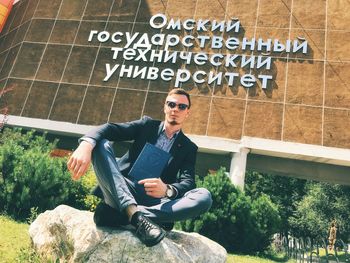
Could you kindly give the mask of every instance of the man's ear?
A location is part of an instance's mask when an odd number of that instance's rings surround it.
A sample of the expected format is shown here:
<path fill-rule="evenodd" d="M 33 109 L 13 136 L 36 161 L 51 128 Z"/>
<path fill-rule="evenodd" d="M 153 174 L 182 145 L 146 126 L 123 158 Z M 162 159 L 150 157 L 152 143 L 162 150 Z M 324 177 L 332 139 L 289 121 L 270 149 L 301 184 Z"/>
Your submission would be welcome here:
<path fill-rule="evenodd" d="M 190 113 L 190 110 L 188 110 L 185 117 L 187 117 L 185 118 L 189 117 Z"/>

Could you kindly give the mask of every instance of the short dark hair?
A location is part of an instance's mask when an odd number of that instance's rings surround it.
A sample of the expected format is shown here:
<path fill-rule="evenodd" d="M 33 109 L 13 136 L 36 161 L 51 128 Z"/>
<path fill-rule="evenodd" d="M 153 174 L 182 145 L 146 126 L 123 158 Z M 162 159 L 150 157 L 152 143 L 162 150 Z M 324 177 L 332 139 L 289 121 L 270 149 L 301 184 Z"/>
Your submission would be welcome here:
<path fill-rule="evenodd" d="M 175 94 L 179 95 L 183 95 L 187 97 L 189 103 L 188 108 L 192 107 L 191 106 L 191 102 L 190 95 L 188 92 L 181 88 L 175 88 L 171 90 L 170 90 L 167 96 L 169 96 Z"/>

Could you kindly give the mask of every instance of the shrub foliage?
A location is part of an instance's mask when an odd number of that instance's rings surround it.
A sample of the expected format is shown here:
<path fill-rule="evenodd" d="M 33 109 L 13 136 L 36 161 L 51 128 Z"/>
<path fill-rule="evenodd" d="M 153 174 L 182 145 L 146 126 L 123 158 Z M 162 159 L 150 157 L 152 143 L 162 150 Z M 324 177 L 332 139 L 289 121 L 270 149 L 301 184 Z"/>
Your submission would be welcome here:
<path fill-rule="evenodd" d="M 48 209 L 52 209 L 61 204 L 67 204 L 79 208 L 84 207 L 84 200 L 87 190 L 80 182 L 72 181 L 66 167 L 66 158 L 56 158 L 50 157 L 50 153 L 55 146 L 56 142 L 51 143 L 46 139 L 46 135 L 36 135 L 34 131 L 27 132 L 25 133 L 18 129 L 13 130 L 9 129 L 5 129 L 1 135 L 0 140 L 0 211 L 9 215 L 16 219 L 23 220 L 29 217 L 31 208 L 37 208 L 37 212 L 42 212 Z"/>
<path fill-rule="evenodd" d="M 225 169 L 221 168 L 216 174 L 206 176 L 203 180 L 197 179 L 197 186 L 206 188 L 211 192 L 213 200 L 212 208 L 206 213 L 192 220 L 187 220 L 180 223 L 180 227 L 186 231 L 195 231 L 212 239 L 224 246 L 229 252 L 256 252 L 265 250 L 270 245 L 273 234 L 279 231 L 280 219 L 277 208 L 266 195 L 262 195 L 253 201 L 247 196 L 233 185 L 225 172 Z"/>

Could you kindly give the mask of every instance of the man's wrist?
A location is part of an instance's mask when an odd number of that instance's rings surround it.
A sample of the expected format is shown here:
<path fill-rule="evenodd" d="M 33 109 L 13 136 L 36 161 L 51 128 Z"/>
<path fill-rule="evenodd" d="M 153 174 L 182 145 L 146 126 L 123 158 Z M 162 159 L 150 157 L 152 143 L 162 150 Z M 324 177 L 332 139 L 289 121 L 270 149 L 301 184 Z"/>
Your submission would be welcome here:
<path fill-rule="evenodd" d="M 93 145 L 88 142 L 84 141 L 83 141 L 79 144 L 79 148 L 81 148 L 85 150 L 90 151 L 90 154 L 93 150 Z"/>
<path fill-rule="evenodd" d="M 165 192 L 165 197 L 172 199 L 176 197 L 177 196 L 177 192 L 176 188 L 169 184 L 165 185 L 167 186 L 166 193 Z"/>
<path fill-rule="evenodd" d="M 93 139 L 88 137 L 83 137 L 79 139 L 79 143 L 85 142 L 89 143 L 92 147 L 92 149 L 94 148 L 96 144 L 96 140 Z"/>

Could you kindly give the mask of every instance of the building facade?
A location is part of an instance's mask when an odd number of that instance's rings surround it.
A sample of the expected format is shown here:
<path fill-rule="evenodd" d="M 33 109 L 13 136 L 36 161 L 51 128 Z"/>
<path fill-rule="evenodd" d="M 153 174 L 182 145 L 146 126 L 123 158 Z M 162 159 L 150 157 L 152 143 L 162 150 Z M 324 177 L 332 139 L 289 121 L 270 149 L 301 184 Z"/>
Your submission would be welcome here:
<path fill-rule="evenodd" d="M 184 130 L 199 146 L 201 151 L 232 157 L 230 172 L 234 182 L 243 185 L 246 166 L 263 171 L 320 180 L 350 184 L 350 66 L 350 2 L 345 0 L 175 0 L 73 0 L 21 0 L 15 4 L 0 37 L 0 108 L 8 107 L 9 125 L 48 130 L 69 135 L 82 134 L 92 126 L 108 122 L 124 122 L 147 115 L 159 119 L 163 118 L 163 102 L 168 91 L 176 86 L 186 89 L 192 96 L 193 106 Z M 148 54 L 141 51 L 150 48 Z"/>

